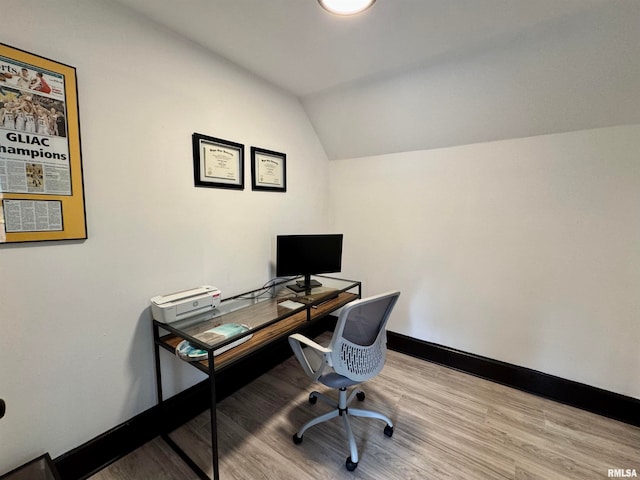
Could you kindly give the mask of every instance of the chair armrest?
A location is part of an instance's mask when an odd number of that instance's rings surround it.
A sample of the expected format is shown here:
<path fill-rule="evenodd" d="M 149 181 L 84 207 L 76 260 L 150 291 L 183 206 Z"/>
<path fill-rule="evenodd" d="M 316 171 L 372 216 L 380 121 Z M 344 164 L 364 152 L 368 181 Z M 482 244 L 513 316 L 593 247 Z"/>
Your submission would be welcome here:
<path fill-rule="evenodd" d="M 315 381 L 319 378 L 329 361 L 331 350 L 322 346 L 310 339 L 300 334 L 293 334 L 287 338 L 290 345 L 297 359 L 307 375 Z M 311 362 L 304 349 L 303 344 L 307 347 L 309 353 L 315 353 L 319 362 Z"/>
<path fill-rule="evenodd" d="M 306 345 L 312 348 L 320 353 L 329 353 L 332 351 L 327 348 L 300 334 L 294 334 L 289 336 L 290 344 L 292 340 L 293 340 Z"/>

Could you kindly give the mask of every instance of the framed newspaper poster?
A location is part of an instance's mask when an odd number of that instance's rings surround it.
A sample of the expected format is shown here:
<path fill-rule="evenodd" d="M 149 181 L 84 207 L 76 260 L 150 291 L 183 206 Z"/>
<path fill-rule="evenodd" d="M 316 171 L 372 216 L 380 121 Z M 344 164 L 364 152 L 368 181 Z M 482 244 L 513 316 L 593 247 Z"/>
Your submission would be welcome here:
<path fill-rule="evenodd" d="M 0 244 L 5 243 L 58 240 L 87 239 L 83 184 L 76 74 L 74 68 L 0 43 Z"/>

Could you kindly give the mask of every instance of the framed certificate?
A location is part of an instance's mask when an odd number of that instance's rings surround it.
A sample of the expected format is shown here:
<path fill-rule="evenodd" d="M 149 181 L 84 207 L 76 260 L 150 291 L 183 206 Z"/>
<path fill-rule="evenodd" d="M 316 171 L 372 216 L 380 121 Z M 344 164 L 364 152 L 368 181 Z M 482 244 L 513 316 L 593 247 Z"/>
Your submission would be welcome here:
<path fill-rule="evenodd" d="M 244 145 L 229 141 L 196 133 L 192 135 L 194 166 L 194 178 L 195 186 L 204 187 L 244 190 Z"/>
<path fill-rule="evenodd" d="M 27 52 L 0 43 L 0 184 L 0 244 L 20 242 L 87 239 L 87 232 L 85 210 L 76 75 L 76 68 Z"/>
<path fill-rule="evenodd" d="M 251 147 L 251 154 L 252 160 L 251 164 L 252 182 L 252 190 L 274 191 L 279 192 L 286 192 L 286 154 L 256 147 Z"/>

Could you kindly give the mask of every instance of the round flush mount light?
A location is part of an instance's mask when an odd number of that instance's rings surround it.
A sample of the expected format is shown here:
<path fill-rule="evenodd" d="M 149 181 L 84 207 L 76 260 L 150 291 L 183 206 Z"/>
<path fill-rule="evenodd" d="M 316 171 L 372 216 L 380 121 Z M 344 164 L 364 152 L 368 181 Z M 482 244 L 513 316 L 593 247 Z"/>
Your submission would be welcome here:
<path fill-rule="evenodd" d="M 369 8 L 376 0 L 317 0 L 323 8 L 333 14 L 346 16 L 360 13 Z"/>

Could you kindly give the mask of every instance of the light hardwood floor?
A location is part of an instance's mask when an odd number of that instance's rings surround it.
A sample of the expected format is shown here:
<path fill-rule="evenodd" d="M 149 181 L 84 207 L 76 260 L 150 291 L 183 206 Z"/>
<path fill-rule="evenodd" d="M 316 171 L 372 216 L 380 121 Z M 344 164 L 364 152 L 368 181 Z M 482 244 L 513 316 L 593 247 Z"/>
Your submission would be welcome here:
<path fill-rule="evenodd" d="M 395 422 L 394 436 L 390 439 L 383 434 L 384 423 L 374 419 L 353 418 L 352 423 L 360 454 L 360 463 L 353 473 L 344 468 L 348 450 L 340 419 L 313 427 L 305 433 L 303 444 L 293 445 L 292 435 L 305 421 L 329 409 L 324 403 L 308 404 L 308 393 L 315 388 L 321 391 L 328 390 L 311 384 L 293 357 L 218 404 L 220 471 L 222 479 L 254 480 L 355 479 L 441 479 L 584 480 L 609 478 L 607 469 L 635 469 L 640 476 L 640 429 L 401 354 L 389 352 L 385 368 L 379 376 L 363 385 L 366 396 L 363 407 L 381 411 Z M 89 478 L 93 480 L 190 480 L 198 478 L 161 439 L 156 439 Z M 210 474 L 209 413 L 205 412 L 173 433 L 172 437 Z"/>

